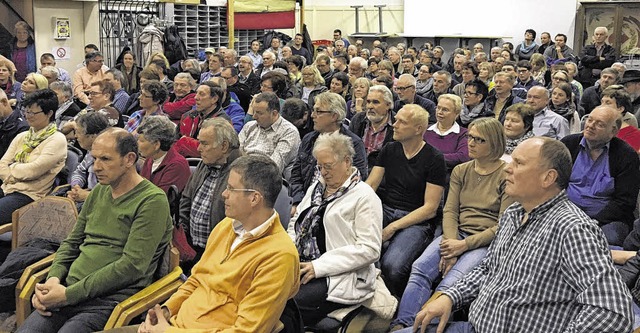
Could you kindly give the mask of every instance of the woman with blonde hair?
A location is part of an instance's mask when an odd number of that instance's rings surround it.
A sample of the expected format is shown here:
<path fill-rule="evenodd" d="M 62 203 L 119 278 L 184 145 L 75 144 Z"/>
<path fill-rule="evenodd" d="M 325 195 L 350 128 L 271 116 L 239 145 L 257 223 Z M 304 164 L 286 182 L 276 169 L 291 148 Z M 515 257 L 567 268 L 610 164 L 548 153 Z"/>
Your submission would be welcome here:
<path fill-rule="evenodd" d="M 15 81 L 15 65 L 8 59 L 0 56 L 0 87 L 6 94 L 11 106 L 15 106 L 16 103 L 22 93 L 21 90 L 21 82 Z"/>
<path fill-rule="evenodd" d="M 301 99 L 308 104 L 312 110 L 315 103 L 315 97 L 321 93 L 328 90 L 325 85 L 325 81 L 321 74 L 315 65 L 306 65 L 302 70 L 302 77 L 301 81 L 297 84 L 297 88 L 298 96 L 293 96 Z"/>
<path fill-rule="evenodd" d="M 367 78 L 362 77 L 355 80 L 352 87 L 351 99 L 347 103 L 347 119 L 350 119 L 357 113 L 364 111 L 366 106 L 366 100 L 371 83 Z"/>
<path fill-rule="evenodd" d="M 543 86 L 546 85 L 545 80 L 545 74 L 547 70 L 547 67 L 545 59 L 543 55 L 538 53 L 534 53 L 530 58 L 530 62 L 532 67 L 531 72 L 531 76 L 533 80 L 540 82 Z"/>
<path fill-rule="evenodd" d="M 24 115 L 23 105 L 23 101 L 27 95 L 39 90 L 48 89 L 48 80 L 43 75 L 36 73 L 29 73 L 26 77 L 20 86 L 20 94 L 17 99 L 15 109 L 18 110 Z"/>
<path fill-rule="evenodd" d="M 478 74 L 477 78 L 483 82 L 488 88 L 490 92 L 493 88 L 495 84 L 493 81 L 493 77 L 495 73 L 494 68 L 491 63 L 487 62 L 483 62 L 478 65 Z"/>

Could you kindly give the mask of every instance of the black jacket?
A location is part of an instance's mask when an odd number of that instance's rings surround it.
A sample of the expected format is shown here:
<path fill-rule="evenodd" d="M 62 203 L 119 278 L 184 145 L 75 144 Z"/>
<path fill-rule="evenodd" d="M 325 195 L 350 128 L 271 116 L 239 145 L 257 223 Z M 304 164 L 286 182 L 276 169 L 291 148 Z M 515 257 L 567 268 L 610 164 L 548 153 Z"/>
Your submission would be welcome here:
<path fill-rule="evenodd" d="M 293 205 L 301 201 L 312 182 L 315 170 L 316 160 L 312 153 L 313 147 L 320 133 L 315 131 L 309 133 L 303 138 L 299 148 L 298 153 L 295 159 L 291 175 L 289 193 L 292 198 Z M 366 151 L 362 139 L 350 131 L 345 126 L 341 126 L 339 130 L 341 134 L 351 137 L 355 152 L 353 164 L 360 172 L 361 179 L 365 181 L 368 175 Z"/>
<path fill-rule="evenodd" d="M 4 155 L 13 139 L 20 133 L 29 129 L 29 126 L 27 122 L 21 115 L 19 111 L 14 110 L 6 119 L 0 122 L 0 156 L 4 156 Z"/>

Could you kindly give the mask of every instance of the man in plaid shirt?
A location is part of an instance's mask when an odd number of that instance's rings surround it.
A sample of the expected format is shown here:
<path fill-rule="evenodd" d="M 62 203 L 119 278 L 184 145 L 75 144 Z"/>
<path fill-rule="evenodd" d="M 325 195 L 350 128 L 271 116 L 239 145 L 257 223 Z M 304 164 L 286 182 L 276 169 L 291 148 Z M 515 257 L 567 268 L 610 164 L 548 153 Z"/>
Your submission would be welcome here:
<path fill-rule="evenodd" d="M 561 142 L 548 138 L 537 137 L 526 140 L 512 154 L 513 160 L 506 168 L 506 193 L 517 201 L 505 211 L 500 221 L 499 230 L 483 263 L 452 287 L 426 304 L 418 314 L 413 330 L 424 332 L 433 318 L 440 317 L 437 332 L 456 332 L 609 332 L 630 332 L 632 323 L 631 296 L 613 266 L 606 240 L 596 221 L 591 219 L 568 199 L 565 192 L 571 172 L 571 158 L 569 152 Z M 447 323 L 451 311 L 470 303 L 469 323 Z"/>

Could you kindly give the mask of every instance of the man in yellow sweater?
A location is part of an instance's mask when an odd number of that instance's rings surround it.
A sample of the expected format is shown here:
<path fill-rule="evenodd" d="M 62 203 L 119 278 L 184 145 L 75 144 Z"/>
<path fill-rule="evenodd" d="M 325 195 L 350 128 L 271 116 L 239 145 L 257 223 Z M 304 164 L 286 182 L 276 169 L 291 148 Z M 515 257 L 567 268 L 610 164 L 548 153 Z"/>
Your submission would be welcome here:
<path fill-rule="evenodd" d="M 148 312 L 145 322 L 136 329 L 140 332 L 271 332 L 277 323 L 288 299 L 295 295 L 299 286 L 299 258 L 295 246 L 283 228 L 273 207 L 281 187 L 281 178 L 279 169 L 275 163 L 265 156 L 243 156 L 232 163 L 226 189 L 222 194 L 225 201 L 226 218 L 219 223 L 210 234 L 205 251 L 200 261 L 193 267 L 191 276 L 163 306 L 157 305 Z"/>

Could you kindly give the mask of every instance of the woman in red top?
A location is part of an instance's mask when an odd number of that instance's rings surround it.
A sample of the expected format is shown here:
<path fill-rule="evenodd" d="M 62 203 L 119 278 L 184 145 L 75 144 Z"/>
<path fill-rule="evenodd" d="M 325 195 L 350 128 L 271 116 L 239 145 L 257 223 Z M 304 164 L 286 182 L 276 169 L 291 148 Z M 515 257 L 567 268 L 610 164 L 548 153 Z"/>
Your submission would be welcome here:
<path fill-rule="evenodd" d="M 137 129 L 138 135 L 139 154 L 146 159 L 141 170 L 141 175 L 162 189 L 166 193 L 171 185 L 177 185 L 179 193 L 183 190 L 191 173 L 186 159 L 171 148 L 175 140 L 175 130 L 176 126 L 166 116 L 156 116 L 154 117 L 146 117 Z"/>

